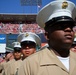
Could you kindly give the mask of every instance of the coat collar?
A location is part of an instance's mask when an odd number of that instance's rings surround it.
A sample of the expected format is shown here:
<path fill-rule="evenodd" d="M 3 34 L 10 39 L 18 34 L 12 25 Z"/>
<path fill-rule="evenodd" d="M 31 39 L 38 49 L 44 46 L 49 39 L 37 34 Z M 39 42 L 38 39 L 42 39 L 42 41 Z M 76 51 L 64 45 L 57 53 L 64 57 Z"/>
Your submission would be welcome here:
<path fill-rule="evenodd" d="M 76 72 L 76 53 L 75 53 L 70 50 L 70 74 L 73 75 L 74 72 Z"/>
<path fill-rule="evenodd" d="M 58 66 L 67 72 L 68 72 L 68 71 L 63 64 L 62 64 L 53 51 L 54 50 L 48 50 L 50 49 L 46 48 L 43 50 L 43 54 L 41 59 L 42 59 L 40 63 L 40 66 L 44 66 L 57 65 Z M 74 68 L 76 62 L 75 61 L 73 58 L 73 52 L 70 56 L 70 69 L 71 71 L 69 72 L 72 72 Z M 50 61 L 50 59 L 51 59 L 51 60 Z M 74 65 L 74 66 L 73 67 L 73 65 Z"/>

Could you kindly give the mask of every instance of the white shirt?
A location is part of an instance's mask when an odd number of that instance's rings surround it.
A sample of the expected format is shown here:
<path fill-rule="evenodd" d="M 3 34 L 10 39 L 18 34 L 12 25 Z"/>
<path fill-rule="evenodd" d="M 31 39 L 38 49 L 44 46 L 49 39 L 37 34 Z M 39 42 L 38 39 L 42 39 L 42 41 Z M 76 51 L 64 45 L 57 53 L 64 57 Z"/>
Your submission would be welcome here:
<path fill-rule="evenodd" d="M 57 56 L 58 58 L 63 64 L 67 69 L 69 72 L 69 57 L 64 58 L 62 57 Z"/>

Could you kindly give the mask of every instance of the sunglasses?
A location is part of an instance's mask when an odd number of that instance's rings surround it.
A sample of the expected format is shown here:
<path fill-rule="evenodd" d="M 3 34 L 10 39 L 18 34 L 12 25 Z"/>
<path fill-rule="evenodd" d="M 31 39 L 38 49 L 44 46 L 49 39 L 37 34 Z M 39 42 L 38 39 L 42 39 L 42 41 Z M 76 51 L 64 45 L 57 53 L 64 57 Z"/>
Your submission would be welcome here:
<path fill-rule="evenodd" d="M 76 44 L 72 44 L 71 48 L 72 46 L 72 48 L 76 46 Z"/>
<path fill-rule="evenodd" d="M 36 44 L 34 42 L 30 41 L 25 41 L 21 43 L 21 47 L 24 48 L 28 48 L 26 47 L 31 48 L 36 48 Z"/>
<path fill-rule="evenodd" d="M 15 47 L 14 50 L 15 53 L 19 52 L 20 53 L 21 52 L 21 48 Z"/>

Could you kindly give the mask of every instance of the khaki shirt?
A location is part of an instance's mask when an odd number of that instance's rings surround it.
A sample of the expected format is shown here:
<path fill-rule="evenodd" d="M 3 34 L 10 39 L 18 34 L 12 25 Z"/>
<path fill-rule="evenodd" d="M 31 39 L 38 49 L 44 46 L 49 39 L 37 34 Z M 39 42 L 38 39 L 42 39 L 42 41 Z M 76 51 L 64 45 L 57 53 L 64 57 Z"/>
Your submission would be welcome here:
<path fill-rule="evenodd" d="M 22 62 L 22 60 L 17 60 L 19 61 L 15 61 L 12 65 L 11 63 L 7 69 L 6 75 L 15 75 L 18 70 L 18 69 L 20 66 Z"/>
<path fill-rule="evenodd" d="M 74 52 L 70 52 L 70 67 L 69 65 L 70 69 L 69 72 L 66 68 L 60 61 L 52 50 L 49 50 L 46 48 L 42 50 L 38 52 L 37 52 L 30 56 L 25 59 L 24 60 L 21 65 L 21 66 L 18 71 L 18 75 L 76 75 L 76 54 Z"/>
<path fill-rule="evenodd" d="M 2 62 L 0 64 L 0 75 L 2 75 L 4 71 L 4 66 L 6 63 L 6 61 Z"/>
<path fill-rule="evenodd" d="M 13 59 L 9 61 L 4 64 L 3 69 L 2 75 L 7 75 L 5 74 L 7 70 L 7 69 L 9 66 L 11 64 L 15 62 L 15 59 Z"/>
<path fill-rule="evenodd" d="M 3 70 L 3 67 L 6 62 L 6 61 L 2 62 L 0 64 L 0 71 Z"/>

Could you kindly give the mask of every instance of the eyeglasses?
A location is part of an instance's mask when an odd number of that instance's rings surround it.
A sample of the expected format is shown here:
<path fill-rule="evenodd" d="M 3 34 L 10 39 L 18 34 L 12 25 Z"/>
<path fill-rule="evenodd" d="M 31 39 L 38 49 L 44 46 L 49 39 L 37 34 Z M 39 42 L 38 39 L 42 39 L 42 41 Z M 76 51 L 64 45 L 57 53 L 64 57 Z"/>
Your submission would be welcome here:
<path fill-rule="evenodd" d="M 22 51 L 20 50 L 15 50 L 14 53 L 20 53 Z"/>
<path fill-rule="evenodd" d="M 74 25 L 72 23 L 68 22 L 61 22 L 59 23 L 58 23 L 52 26 L 53 28 L 60 29 L 70 28 L 73 29 L 74 27 Z"/>
<path fill-rule="evenodd" d="M 28 48 L 26 47 L 31 48 L 36 48 L 36 44 L 34 42 L 30 41 L 25 41 L 21 43 L 21 47 L 24 49 Z"/>
<path fill-rule="evenodd" d="M 53 31 L 54 30 L 63 30 L 67 28 L 69 28 L 73 31 L 74 26 L 75 28 L 75 24 L 71 22 L 67 21 L 69 22 L 63 21 L 65 22 L 58 22 L 51 26 L 51 24 L 49 25 L 47 25 L 45 29 L 48 30 L 48 29 Z"/>
<path fill-rule="evenodd" d="M 20 53 L 21 52 L 21 48 L 17 47 L 15 47 L 14 50 L 15 53 L 19 52 Z"/>
<path fill-rule="evenodd" d="M 72 48 L 76 46 L 76 44 L 72 44 L 71 48 L 72 46 Z"/>

